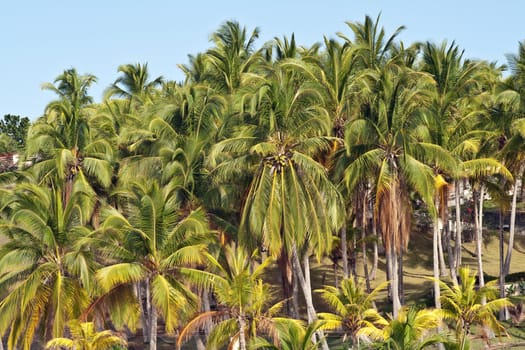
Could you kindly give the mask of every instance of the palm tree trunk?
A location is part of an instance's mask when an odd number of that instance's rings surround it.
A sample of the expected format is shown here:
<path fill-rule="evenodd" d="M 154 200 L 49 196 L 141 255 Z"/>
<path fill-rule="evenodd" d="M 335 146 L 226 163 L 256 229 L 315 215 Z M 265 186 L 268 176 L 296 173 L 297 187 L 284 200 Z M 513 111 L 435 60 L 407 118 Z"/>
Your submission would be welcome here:
<path fill-rule="evenodd" d="M 404 276 L 403 261 L 404 249 L 399 250 L 397 266 L 398 266 L 398 275 L 399 297 L 400 305 L 404 305 L 405 301 L 404 294 Z"/>
<path fill-rule="evenodd" d="M 373 263 L 372 268 L 370 272 L 370 280 L 375 280 L 377 271 L 379 258 L 378 245 L 378 237 L 376 227 L 375 220 L 372 220 L 372 234 L 374 239 L 373 240 Z"/>
<path fill-rule="evenodd" d="M 483 196 L 484 195 L 483 186 L 481 186 L 479 193 L 475 190 L 473 191 L 474 203 L 475 228 L 476 234 L 476 247 L 477 259 L 478 271 L 479 287 L 484 287 L 484 280 L 482 260 L 482 214 Z M 479 203 L 477 202 L 479 198 Z"/>
<path fill-rule="evenodd" d="M 439 255 L 440 238 L 439 211 L 439 199 L 435 199 L 435 206 L 437 211 L 437 215 L 433 220 L 433 274 L 434 282 L 433 280 L 434 294 L 435 309 L 441 309 L 440 291 L 439 278 L 440 280 Z M 443 343 L 438 343 L 438 349 L 440 350 L 444 349 Z M 441 325 L 438 328 L 438 332 L 442 332 Z"/>
<path fill-rule="evenodd" d="M 399 285 L 398 262 L 398 254 L 393 244 L 390 248 L 391 252 L 391 258 L 392 274 L 391 278 L 392 282 L 392 295 L 393 315 L 396 319 L 398 312 L 401 307 L 401 303 L 399 297 Z"/>
<path fill-rule="evenodd" d="M 389 247 L 385 249 L 386 270 L 386 280 L 392 282 L 392 276 L 393 274 L 391 249 Z M 388 285 L 387 292 L 387 296 L 390 301 L 392 301 L 392 295 L 393 295 L 392 291 L 393 287 L 393 283 L 389 283 Z"/>
<path fill-rule="evenodd" d="M 143 342 L 146 343 L 148 342 L 148 336 L 149 324 L 147 306 L 145 308 L 144 301 L 148 298 L 144 296 L 145 292 L 145 288 L 142 282 L 137 282 L 134 287 L 135 291 L 139 304 L 141 314 L 142 324 Z"/>
<path fill-rule="evenodd" d="M 156 308 L 153 306 L 151 302 L 150 303 L 150 319 L 149 340 L 149 350 L 156 350 L 157 348 L 157 321 L 158 317 Z M 149 283 L 148 285 L 148 290 L 149 288 Z"/>
<path fill-rule="evenodd" d="M 505 274 L 504 270 L 505 266 L 504 261 L 504 242 L 503 219 L 503 211 L 500 207 L 499 214 L 499 255 L 500 259 L 499 292 L 499 298 L 505 298 Z M 508 311 L 506 306 L 500 310 L 499 315 L 499 321 L 503 321 L 508 319 Z"/>
<path fill-rule="evenodd" d="M 357 269 L 357 245 L 356 236 L 354 233 L 352 240 L 351 262 L 350 266 L 355 283 L 357 284 L 358 280 Z"/>
<path fill-rule="evenodd" d="M 341 247 L 342 255 L 343 273 L 343 277 L 344 279 L 348 278 L 349 274 L 348 261 L 348 251 L 347 236 L 346 225 L 345 223 L 341 229 L 340 228 Z"/>
<path fill-rule="evenodd" d="M 439 221 L 438 219 L 438 248 L 439 264 L 440 276 L 447 276 L 448 274 L 447 268 L 445 262 L 444 256 L 442 228 L 443 228 L 443 224 L 440 219 Z"/>
<path fill-rule="evenodd" d="M 461 266 L 462 262 L 462 233 L 461 210 L 461 199 L 460 184 L 457 180 L 455 183 L 455 201 L 456 225 L 455 256 L 456 261 L 454 267 L 456 271 L 457 276 L 457 269 Z"/>
<path fill-rule="evenodd" d="M 281 250 L 280 256 L 277 261 L 281 274 L 281 278 L 283 290 L 283 299 L 287 300 L 286 304 L 287 308 L 287 314 L 290 315 L 294 314 L 293 307 L 293 287 L 292 264 L 289 256 L 284 247 Z"/>
<path fill-rule="evenodd" d="M 517 198 L 518 190 L 521 186 L 522 179 L 521 176 L 523 172 L 523 167 L 520 167 L 518 175 L 514 183 L 513 189 L 513 193 L 511 211 L 509 233 L 509 239 L 506 258 L 505 257 L 504 270 L 504 274 L 507 275 L 510 271 L 510 266 L 513 248 L 514 244 L 516 213 Z"/>
<path fill-rule="evenodd" d="M 450 273 L 450 277 L 453 284 L 454 285 L 458 285 L 457 272 L 456 265 L 455 267 L 456 260 L 454 252 L 452 248 L 451 239 L 451 233 L 450 231 L 446 234 L 448 235 L 447 252 L 449 267 Z"/>
<path fill-rule="evenodd" d="M 242 311 L 238 317 L 239 329 L 239 350 L 247 350 L 246 341 L 245 331 L 246 327 L 246 323 L 244 313 L 243 315 Z"/>
<path fill-rule="evenodd" d="M 293 266 L 303 293 L 305 300 L 307 311 L 308 324 L 311 324 L 317 320 L 317 314 L 314 307 L 312 298 L 310 277 L 309 264 L 308 254 L 307 252 L 303 258 L 304 268 L 304 274 L 303 272 L 296 248 L 295 243 L 292 249 Z M 316 336 L 321 340 L 322 350 L 329 350 L 323 331 L 320 330 L 316 332 Z"/>
<path fill-rule="evenodd" d="M 298 278 L 296 273 L 293 274 L 293 275 L 292 304 L 292 318 L 297 319 L 299 319 L 300 310 L 299 303 L 299 287 Z M 292 265 L 296 264 L 292 260 Z"/>
<path fill-rule="evenodd" d="M 434 287 L 434 291 L 435 309 L 441 309 L 440 296 L 440 291 L 439 280 L 440 276 L 439 265 L 438 249 L 439 231 L 439 219 L 437 215 L 433 221 L 433 269 Z"/>
<path fill-rule="evenodd" d="M 361 245 L 363 264 L 363 270 L 365 279 L 366 289 L 369 294 L 371 290 L 370 281 L 368 270 L 367 243 L 366 245 L 367 232 L 368 210 L 367 212 L 368 197 L 367 192 L 364 192 L 362 204 L 362 222 L 361 227 L 362 225 L 361 236 Z"/>

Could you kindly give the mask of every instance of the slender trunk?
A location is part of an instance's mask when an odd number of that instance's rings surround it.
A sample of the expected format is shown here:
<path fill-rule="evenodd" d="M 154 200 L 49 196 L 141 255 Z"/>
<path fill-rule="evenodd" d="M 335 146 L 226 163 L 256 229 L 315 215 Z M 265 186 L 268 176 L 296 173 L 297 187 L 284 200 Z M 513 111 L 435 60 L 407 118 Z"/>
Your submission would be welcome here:
<path fill-rule="evenodd" d="M 435 308 L 439 309 L 441 308 L 440 297 L 440 291 L 439 280 L 440 276 L 439 269 L 438 242 L 439 238 L 439 220 L 436 216 L 433 221 L 433 266 L 434 290 Z"/>
<path fill-rule="evenodd" d="M 432 260 L 434 283 L 434 305 L 436 309 L 441 309 L 441 290 L 439 286 L 440 269 L 439 268 L 439 243 L 441 239 L 439 232 L 440 232 L 439 221 L 439 201 L 436 199 L 435 204 L 437 211 L 437 215 L 434 219 L 433 227 L 432 244 Z M 438 349 L 445 349 L 442 343 L 438 343 Z M 442 332 L 442 327 L 440 324 L 438 327 L 438 332 Z"/>
<path fill-rule="evenodd" d="M 141 314 L 142 324 L 143 342 L 146 343 L 148 342 L 148 336 L 149 324 L 147 306 L 144 305 L 146 298 L 144 295 L 145 293 L 145 287 L 143 287 L 143 283 L 139 282 L 135 283 L 135 291 L 139 304 Z"/>
<path fill-rule="evenodd" d="M 482 261 L 482 210 L 480 206 L 484 204 L 482 199 L 484 194 L 483 187 L 482 185 L 480 191 L 473 191 L 474 203 L 475 228 L 476 234 L 476 247 L 477 259 L 478 271 L 479 287 L 484 287 L 484 279 Z M 479 198 L 479 203 L 477 202 Z"/>
<path fill-rule="evenodd" d="M 296 273 L 294 273 L 293 276 L 293 286 L 292 295 L 293 293 L 292 300 L 292 318 L 297 319 L 299 319 L 300 310 L 299 301 L 299 291 L 298 278 Z M 292 266 L 295 264 L 292 260 Z"/>
<path fill-rule="evenodd" d="M 368 218 L 367 220 L 368 212 L 367 210 L 368 196 L 366 191 L 364 196 L 363 194 L 362 211 L 362 220 L 361 241 L 361 245 L 363 264 L 363 270 L 364 274 L 367 293 L 371 292 L 370 280 L 368 270 L 367 243 L 366 245 L 367 231 L 368 226 L 367 224 Z"/>
<path fill-rule="evenodd" d="M 455 257 L 456 259 L 454 268 L 457 275 L 457 269 L 461 266 L 462 260 L 462 232 L 461 209 L 461 199 L 460 184 L 457 180 L 455 183 L 455 206 L 456 220 L 455 224 L 456 228 L 455 253 Z"/>
<path fill-rule="evenodd" d="M 390 248 L 391 251 L 390 256 L 391 254 L 392 277 L 391 281 L 392 281 L 392 295 L 393 315 L 396 319 L 398 312 L 401 307 L 399 296 L 399 287 L 398 264 L 398 255 L 393 245 Z"/>
<path fill-rule="evenodd" d="M 334 280 L 334 284 L 335 288 L 339 288 L 339 281 L 338 270 L 337 266 L 338 266 L 336 262 L 334 262 L 333 265 Z M 323 285 L 324 283 L 324 275 L 323 273 Z"/>
<path fill-rule="evenodd" d="M 499 294 L 500 298 L 505 298 L 505 283 L 504 260 L 504 242 L 503 219 L 503 211 L 500 207 L 499 214 L 499 260 L 500 264 L 499 287 Z M 507 308 L 505 307 L 500 310 L 499 315 L 499 319 L 502 321 L 507 320 Z"/>
<path fill-rule="evenodd" d="M 199 350 L 206 350 L 206 347 L 204 342 L 202 336 L 197 336 L 196 339 L 196 349 Z"/>
<path fill-rule="evenodd" d="M 286 300 L 286 311 L 288 315 L 293 315 L 293 285 L 292 268 L 290 258 L 284 247 L 283 247 L 277 262 L 281 273 L 281 279 L 283 291 L 283 299 Z"/>
<path fill-rule="evenodd" d="M 390 301 L 392 301 L 392 295 L 393 295 L 392 291 L 393 287 L 392 278 L 393 273 L 392 272 L 392 258 L 391 251 L 390 247 L 389 247 L 385 249 L 386 270 L 386 280 L 391 282 L 388 285 L 387 292 L 387 296 Z"/>
<path fill-rule="evenodd" d="M 444 257 L 443 244 L 442 245 L 443 240 L 442 231 L 443 225 L 442 221 L 438 219 L 438 248 L 439 264 L 440 276 L 446 276 L 448 275 Z"/>
<path fill-rule="evenodd" d="M 342 254 L 343 276 L 344 279 L 347 279 L 349 275 L 348 260 L 348 252 L 347 235 L 346 224 L 344 224 L 340 231 L 341 247 Z"/>
<path fill-rule="evenodd" d="M 523 172 L 523 168 L 520 168 L 518 175 L 516 178 L 513 188 L 513 193 L 511 211 L 510 219 L 509 236 L 509 240 L 508 244 L 507 253 L 504 264 L 504 273 L 505 275 L 509 274 L 513 247 L 514 246 L 515 226 L 516 212 L 517 198 L 518 188 L 522 187 L 521 184 L 522 180 L 521 179 L 521 173 Z"/>
<path fill-rule="evenodd" d="M 311 324 L 317 320 L 317 314 L 314 307 L 311 289 L 310 276 L 308 255 L 306 252 L 303 259 L 304 267 L 304 274 L 303 272 L 299 258 L 296 245 L 293 245 L 292 252 L 293 266 L 303 293 L 305 300 L 307 312 L 308 323 Z M 322 350 L 329 350 L 324 334 L 321 330 L 316 332 L 316 336 L 321 340 Z"/>
<path fill-rule="evenodd" d="M 373 265 L 370 274 L 370 280 L 375 280 L 377 271 L 379 258 L 378 245 L 378 237 L 376 227 L 375 220 L 372 220 L 372 225 L 373 245 Z"/>
<path fill-rule="evenodd" d="M 247 349 L 246 342 L 246 334 L 245 336 L 246 324 L 245 316 L 241 311 L 239 317 L 238 315 L 239 333 L 239 350 L 245 350 Z"/>
<path fill-rule="evenodd" d="M 456 262 L 455 253 L 452 246 L 452 233 L 450 227 L 448 219 L 444 227 L 444 244 L 447 250 L 448 263 L 449 267 L 451 281 L 452 281 L 453 285 L 458 285 L 457 279 L 457 275 L 455 265 Z"/>
<path fill-rule="evenodd" d="M 149 305 L 150 309 L 149 311 L 150 315 L 150 319 L 149 323 L 150 327 L 149 332 L 149 350 L 156 350 L 157 348 L 157 318 L 158 318 L 156 309 L 152 304 L 150 299 Z M 150 286 L 148 282 L 148 295 L 150 295 Z"/>
<path fill-rule="evenodd" d="M 404 251 L 405 250 L 401 249 L 398 255 L 398 259 L 397 263 L 398 269 L 398 277 L 399 297 L 400 305 L 404 305 L 405 301 L 404 294 L 404 280 L 403 259 Z"/>
<path fill-rule="evenodd" d="M 350 266 L 354 280 L 354 281 L 357 285 L 358 282 L 357 267 L 356 268 L 357 260 L 357 247 L 356 236 L 354 233 L 352 240 L 351 262 Z"/>

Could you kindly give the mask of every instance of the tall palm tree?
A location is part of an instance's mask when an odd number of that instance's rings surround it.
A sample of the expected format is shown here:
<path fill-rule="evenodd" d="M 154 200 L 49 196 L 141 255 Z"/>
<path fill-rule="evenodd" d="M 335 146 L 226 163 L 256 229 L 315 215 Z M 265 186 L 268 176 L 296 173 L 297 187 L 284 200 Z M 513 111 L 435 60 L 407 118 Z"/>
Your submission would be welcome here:
<path fill-rule="evenodd" d="M 211 77 L 209 82 L 212 87 L 227 94 L 231 94 L 243 85 L 243 81 L 249 76 L 258 63 L 262 58 L 260 50 L 255 50 L 254 45 L 259 36 L 259 30 L 257 27 L 250 33 L 236 21 L 226 21 L 217 31 L 212 34 L 210 40 L 215 46 L 207 51 L 206 55 L 210 65 L 209 70 Z"/>
<path fill-rule="evenodd" d="M 333 147 L 323 158 L 330 159 L 342 143 L 345 125 L 352 115 L 352 104 L 358 89 L 359 73 L 355 68 L 358 62 L 356 52 L 348 43 L 343 45 L 334 40 L 330 40 L 325 37 L 324 42 L 325 51 L 309 55 L 303 55 L 300 59 L 288 60 L 284 65 L 298 70 L 304 74 L 307 81 L 312 82 L 323 98 L 323 105 L 328 113 L 331 120 L 331 135 L 339 139 L 334 141 Z M 343 278 L 347 278 L 349 273 L 348 268 L 348 251 L 345 224 L 341 229 L 341 247 L 343 267 Z M 366 267 L 366 251 L 363 251 L 364 258 Z"/>
<path fill-rule="evenodd" d="M 77 177 L 85 179 L 93 186 L 97 185 L 103 188 L 109 186 L 111 179 L 111 166 L 109 160 L 112 154 L 112 147 L 105 139 L 94 139 L 90 124 L 90 111 L 87 107 L 92 103 L 92 99 L 88 94 L 88 89 L 97 79 L 92 75 L 79 75 L 75 69 L 69 69 L 55 79 L 55 84 L 47 83 L 43 85 L 44 89 L 53 91 L 57 94 L 59 99 L 48 104 L 45 115 L 31 126 L 27 146 L 27 156 L 36 161 L 31 168 L 39 179 L 45 181 L 62 181 L 66 186 L 63 194 L 66 201 L 72 191 L 72 187 Z"/>
<path fill-rule="evenodd" d="M 149 78 L 148 63 L 142 64 L 139 63 L 135 64 L 131 64 L 119 65 L 118 70 L 121 74 L 110 87 L 105 90 L 105 99 L 108 99 L 112 97 L 118 97 L 123 98 L 128 101 L 128 106 L 127 110 L 130 111 L 134 108 L 151 102 L 152 96 L 156 89 L 162 85 L 163 81 L 163 77 L 158 77 L 150 81 Z"/>
<path fill-rule="evenodd" d="M 162 186 L 155 180 L 146 180 L 142 179 L 131 184 L 128 194 L 128 204 L 122 209 L 125 215 L 111 209 L 99 231 L 104 234 L 106 245 L 103 249 L 109 264 L 96 272 L 97 279 L 105 292 L 109 293 L 116 288 L 136 288 L 143 318 L 142 325 L 144 331 L 148 336 L 150 350 L 156 349 L 158 315 L 164 319 L 167 332 L 172 333 L 181 321 L 190 317 L 197 305 L 196 297 L 181 278 L 181 273 L 189 271 L 198 272 L 191 269 L 196 264 L 202 264 L 209 230 L 203 210 L 199 209 L 183 213 L 171 186 Z M 113 242 L 108 247 L 107 242 Z"/>
<path fill-rule="evenodd" d="M 280 258 L 280 267 L 287 271 L 282 282 L 291 282 L 291 259 L 293 245 L 300 250 L 308 239 L 318 258 L 329 249 L 331 240 L 330 230 L 337 222 L 334 211 L 329 211 L 341 206 L 338 193 L 327 177 L 326 169 L 313 158 L 316 154 L 331 147 L 331 139 L 327 136 L 328 120 L 319 105 L 320 97 L 315 90 L 299 86 L 284 69 L 275 69 L 273 75 L 254 97 L 258 104 L 251 112 L 253 124 L 240 128 L 236 136 L 216 144 L 212 150 L 211 158 L 220 162 L 213 171 L 217 181 L 231 181 L 233 174 L 249 173 L 253 176 L 243 205 L 239 241 L 243 246 L 254 247 L 254 244 L 261 244 L 272 256 Z M 304 212 L 318 213 L 304 217 Z"/>
<path fill-rule="evenodd" d="M 64 202 L 61 189 L 56 187 L 49 188 L 32 183 L 22 183 L 17 185 L 6 204 L 10 212 L 9 218 L 2 221 L 0 232 L 6 241 L 0 249 L 0 262 L 1 288 L 6 292 L 0 303 L 0 335 L 9 330 L 8 347 L 29 349 L 39 326 L 43 331 L 43 335 L 46 340 L 64 335 L 67 320 L 78 318 L 87 306 L 95 289 L 94 273 L 97 266 L 93 252 L 88 249 L 84 240 L 92 230 L 86 225 L 93 209 L 95 194 L 81 181 L 75 181 L 68 203 Z"/>
<path fill-rule="evenodd" d="M 388 262 L 393 269 L 389 275 L 392 280 L 393 311 L 395 315 L 400 307 L 397 263 L 399 254 L 407 245 L 410 231 L 411 203 L 409 197 L 409 190 L 415 191 L 429 207 L 433 207 L 434 178 L 432 170 L 428 165 L 447 154 L 441 147 L 421 142 L 416 133 L 422 125 L 421 115 L 424 107 L 430 102 L 428 91 L 431 81 L 429 76 L 399 65 L 392 59 L 376 76 L 373 82 L 374 88 L 368 100 L 364 102 L 362 115 L 348 124 L 345 139 L 347 150 L 353 160 L 346 168 L 345 178 L 348 188 L 353 191 L 361 179 L 373 174 L 374 178 L 375 196 L 374 217 L 382 233 Z"/>
<path fill-rule="evenodd" d="M 357 47 L 361 68 L 375 70 L 379 69 L 388 61 L 391 56 L 391 50 L 396 46 L 396 37 L 406 28 L 403 26 L 398 27 L 388 38 L 383 27 L 379 27 L 380 23 L 380 15 L 378 15 L 375 21 L 367 15 L 364 22 L 346 22 L 354 35 L 353 40 L 342 33 L 338 33 L 338 36 L 345 40 L 349 45 Z"/>
<path fill-rule="evenodd" d="M 463 126 L 466 112 L 463 107 L 468 99 L 481 92 L 480 84 L 476 78 L 479 76 L 479 63 L 463 60 L 463 53 L 454 42 L 447 46 L 447 42 L 443 42 L 439 45 L 427 41 L 423 46 L 423 63 L 421 69 L 431 75 L 435 82 L 435 93 L 432 98 L 432 102 L 429 107 L 429 122 L 430 140 L 448 151 L 459 160 L 463 159 L 461 154 L 466 142 L 473 142 L 473 138 L 466 138 L 467 130 Z M 461 238 L 460 215 L 456 215 L 456 248 L 453 253 L 449 243 L 447 244 L 451 278 L 456 283 L 457 267 L 458 259 L 454 256 L 461 254 Z M 436 202 L 440 205 L 436 208 L 442 222 L 448 222 L 448 207 L 440 203 L 446 203 L 448 192 L 448 186 L 442 186 L 437 193 Z M 436 164 L 433 171 L 441 175 L 448 181 L 457 179 L 457 165 L 451 169 L 446 169 Z M 442 234 L 447 234 L 447 230 L 442 233 L 438 228 L 439 243 L 442 244 Z M 440 263 L 440 274 L 444 276 L 445 270 L 444 263 Z M 454 186 L 459 192 L 459 184 L 454 181 Z M 440 253 L 441 262 L 445 261 Z M 443 252 L 442 248 L 438 251 Z"/>

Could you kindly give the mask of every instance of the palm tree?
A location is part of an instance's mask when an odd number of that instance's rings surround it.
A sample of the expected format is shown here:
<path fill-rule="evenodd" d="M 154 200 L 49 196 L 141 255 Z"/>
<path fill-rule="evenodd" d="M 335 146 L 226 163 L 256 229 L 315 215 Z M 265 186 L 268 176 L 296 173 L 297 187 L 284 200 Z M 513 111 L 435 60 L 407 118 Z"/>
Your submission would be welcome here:
<path fill-rule="evenodd" d="M 324 37 L 325 52 L 309 55 L 303 55 L 300 59 L 288 60 L 283 66 L 290 67 L 303 73 L 308 82 L 312 82 L 323 98 L 323 105 L 328 113 L 331 120 L 331 135 L 340 140 L 334 140 L 332 149 L 326 152 L 324 163 L 326 163 L 340 147 L 344 134 L 345 125 L 352 115 L 352 101 L 355 97 L 356 87 L 360 81 L 359 74 L 356 70 L 356 51 L 348 44 L 342 45 L 334 40 L 330 40 Z M 341 227 L 341 247 L 343 267 L 343 278 L 347 278 L 349 273 L 348 268 L 348 250 L 346 232 L 346 226 Z M 364 249 L 363 256 L 366 270 L 366 252 Z"/>
<path fill-rule="evenodd" d="M 481 93 L 480 84 L 478 80 L 480 65 L 474 62 L 463 60 L 463 53 L 454 42 L 449 45 L 445 42 L 438 45 L 427 41 L 423 46 L 423 64 L 421 69 L 431 75 L 435 82 L 435 93 L 432 98 L 432 102 L 429 108 L 429 129 L 432 142 L 442 147 L 448 151 L 455 157 L 461 160 L 463 155 L 461 151 L 465 149 L 465 143 L 474 141 L 472 137 L 468 138 L 468 131 L 463 126 L 465 122 L 465 101 L 472 100 L 472 96 Z M 450 244 L 447 244 L 451 278 L 455 284 L 459 259 L 455 258 L 454 254 L 461 255 L 461 238 L 460 215 L 456 214 L 456 248 L 453 254 Z M 457 179 L 457 165 L 451 169 L 446 169 L 441 165 L 434 165 L 435 173 L 442 175 L 445 180 Z M 446 203 L 448 186 L 442 186 L 437 193 L 436 203 Z M 448 207 L 440 205 L 436 208 L 442 222 L 447 222 Z M 444 276 L 445 270 L 442 244 L 443 240 L 439 236 L 440 250 L 440 274 Z M 458 198 L 459 186 L 455 181 L 453 186 L 457 189 L 456 194 Z M 441 230 L 438 230 L 438 236 L 442 235 Z M 455 209 L 459 211 L 459 203 Z M 442 234 L 448 234 L 447 230 Z"/>
<path fill-rule="evenodd" d="M 320 97 L 315 90 L 300 86 L 293 76 L 276 67 L 267 81 L 253 97 L 257 103 L 251 111 L 250 125 L 239 128 L 235 136 L 220 142 L 213 147 L 209 158 L 218 163 L 213 172 L 217 182 L 231 181 L 236 175 L 243 176 L 250 174 L 251 182 L 243 203 L 239 237 L 239 243 L 252 249 L 258 244 L 267 249 L 272 256 L 278 258 L 285 286 L 291 286 L 292 270 L 291 258 L 294 246 L 302 253 L 309 254 L 312 247 L 318 258 L 329 251 L 331 243 L 331 231 L 340 221 L 337 214 L 342 206 L 338 192 L 328 178 L 324 167 L 313 158 L 318 154 L 331 148 L 332 139 L 326 136 L 328 128 L 327 116 L 319 105 Z M 310 308 L 309 317 L 315 317 L 315 313 Z M 303 213 L 317 213 L 304 217 Z M 285 293 L 285 299 L 292 295 Z"/>
<path fill-rule="evenodd" d="M 495 313 L 501 309 L 512 304 L 506 299 L 496 299 L 498 290 L 494 287 L 497 282 L 496 280 L 489 282 L 484 286 L 477 286 L 477 280 L 475 275 L 471 274 L 469 269 L 464 267 L 459 269 L 459 285 L 451 286 L 442 281 L 439 281 L 442 293 L 441 298 L 444 318 L 452 321 L 456 332 L 456 341 L 460 350 L 469 348 L 469 337 L 472 330 L 472 326 L 479 325 L 489 328 L 499 334 L 505 333 L 505 328 L 496 319 Z"/>
<path fill-rule="evenodd" d="M 95 289 L 94 272 L 97 266 L 93 252 L 88 249 L 84 240 L 92 230 L 86 225 L 92 211 L 94 203 L 94 194 L 89 187 L 83 187 L 84 182 L 79 180 L 74 183 L 73 190 L 67 203 L 63 201 L 62 190 L 56 187 L 50 188 L 32 183 L 22 183 L 17 185 L 6 204 L 9 211 L 9 218 L 2 221 L 0 232 L 7 240 L 0 249 L 0 262 L 1 288 L 6 292 L 0 303 L 0 335 L 9 330 L 8 348 L 29 348 L 34 339 L 35 332 L 40 326 L 46 340 L 64 335 L 67 320 L 78 318 L 87 306 Z"/>
<path fill-rule="evenodd" d="M 283 319 L 276 323 L 275 328 L 276 328 L 279 338 L 277 345 L 270 342 L 266 339 L 259 337 L 250 342 L 250 348 L 257 349 L 280 350 L 317 350 L 319 345 L 319 341 L 316 343 L 312 341 L 314 335 L 324 323 L 323 321 L 317 321 L 314 323 L 307 325 L 306 327 L 296 320 Z"/>
<path fill-rule="evenodd" d="M 81 322 L 77 320 L 73 320 L 69 322 L 69 329 L 71 334 L 71 338 L 55 338 L 46 343 L 46 349 L 59 349 L 82 350 L 109 350 L 121 347 L 127 347 L 127 342 L 120 337 L 115 335 L 110 331 L 106 330 L 102 331 L 96 331 L 95 326 L 93 322 Z"/>
<path fill-rule="evenodd" d="M 375 21 L 367 15 L 363 23 L 346 22 L 354 34 L 354 39 L 352 40 L 342 33 L 338 33 L 338 36 L 345 40 L 348 44 L 357 47 L 361 68 L 375 70 L 379 69 L 390 59 L 391 51 L 396 45 L 396 37 L 406 28 L 403 26 L 398 27 L 390 37 L 385 37 L 386 33 L 383 27 L 379 28 L 380 15 L 378 15 Z"/>
<path fill-rule="evenodd" d="M 215 46 L 207 51 L 206 55 L 210 65 L 209 70 L 211 78 L 209 82 L 212 87 L 219 91 L 230 94 L 242 86 L 247 76 L 249 76 L 257 64 L 262 58 L 260 50 L 255 50 L 254 45 L 256 40 L 259 36 L 259 29 L 256 28 L 248 35 L 246 28 L 241 26 L 237 21 L 226 21 L 217 31 L 212 34 L 210 40 Z"/>
<path fill-rule="evenodd" d="M 361 329 L 357 335 L 367 336 L 378 342 L 374 348 L 385 349 L 414 350 L 418 350 L 444 342 L 446 339 L 443 335 L 432 332 L 440 325 L 442 318 L 441 310 L 437 309 L 424 309 L 418 310 L 417 307 L 412 306 L 410 307 L 403 307 L 399 312 L 397 318 L 393 319 L 382 329 L 378 329 L 372 325 Z"/>
<path fill-rule="evenodd" d="M 143 329 L 149 340 L 149 349 L 156 349 L 158 315 L 164 319 L 167 332 L 172 333 L 182 320 L 190 317 L 197 305 L 196 297 L 181 278 L 181 273 L 199 274 L 197 270 L 192 270 L 193 264 L 202 264 L 209 230 L 206 218 L 201 208 L 190 212 L 183 212 L 177 200 L 172 186 L 162 186 L 154 179 L 142 180 L 131 183 L 128 195 L 128 204 L 122 209 L 126 216 L 113 209 L 109 210 L 100 231 L 104 236 L 104 255 L 108 257 L 109 265 L 98 270 L 96 276 L 104 291 L 108 293 L 117 288 L 136 288 L 139 305 L 141 309 Z"/>
<path fill-rule="evenodd" d="M 128 112 L 137 107 L 152 102 L 152 96 L 156 89 L 162 85 L 163 81 L 163 77 L 158 77 L 150 81 L 148 67 L 147 63 L 143 64 L 138 63 L 136 64 L 127 64 L 118 66 L 118 71 L 122 74 L 116 80 L 105 92 L 105 100 L 115 96 L 118 97 L 123 98 L 128 101 Z"/>
<path fill-rule="evenodd" d="M 103 188 L 109 186 L 111 179 L 111 170 L 110 161 L 113 151 L 111 145 L 105 139 L 94 139 L 90 125 L 90 116 L 88 106 L 92 103 L 92 99 L 88 94 L 88 89 L 97 79 L 92 75 L 79 75 L 75 69 L 69 69 L 55 79 L 55 85 L 48 83 L 43 85 L 44 89 L 53 91 L 58 95 L 59 99 L 48 104 L 45 115 L 30 127 L 26 153 L 28 157 L 34 159 L 35 163 L 31 168 L 38 178 L 44 181 L 60 181 L 65 184 L 64 197 L 66 202 L 70 195 L 73 184 L 78 177 L 87 179 L 92 186 L 97 185 Z"/>
<path fill-rule="evenodd" d="M 359 347 L 358 338 L 357 336 L 360 329 L 373 326 L 380 329 L 388 324 L 375 308 L 374 302 L 379 292 L 386 288 L 386 283 L 381 284 L 370 293 L 366 292 L 363 284 L 356 284 L 353 278 L 347 278 L 342 281 L 340 288 L 335 288 L 330 286 L 326 286 L 322 289 L 316 291 L 335 313 L 319 313 L 319 318 L 325 321 L 321 328 L 328 330 L 342 330 L 345 336 L 350 335 L 353 346 Z"/>
<path fill-rule="evenodd" d="M 375 196 L 374 217 L 382 233 L 392 282 L 393 309 L 395 314 L 400 307 L 398 273 L 398 256 L 407 245 L 410 231 L 411 203 L 409 197 L 409 189 L 414 190 L 432 210 L 433 204 L 434 180 L 433 171 L 428 165 L 445 156 L 446 152 L 441 147 L 421 142 L 417 134 L 422 124 L 421 116 L 424 108 L 429 103 L 428 92 L 431 81 L 429 76 L 399 65 L 392 59 L 373 79 L 374 89 L 362 106 L 363 114 L 348 124 L 345 140 L 347 151 L 352 160 L 345 170 L 346 186 L 352 191 L 359 183 L 361 179 L 374 175 Z"/>
<path fill-rule="evenodd" d="M 249 339 L 254 339 L 257 335 L 266 334 L 271 336 L 276 334 L 273 330 L 273 317 L 282 307 L 282 301 L 268 308 L 268 302 L 271 296 L 268 284 L 263 283 L 261 276 L 267 266 L 272 262 L 272 258 L 267 258 L 254 268 L 253 263 L 255 255 L 250 256 L 242 249 L 231 245 L 225 247 L 224 255 L 219 260 L 208 254 L 209 266 L 217 271 L 203 274 L 199 284 L 210 287 L 218 302 L 217 310 L 200 313 L 187 324 L 181 332 L 178 339 L 178 348 L 187 339 L 192 332 L 197 330 L 208 322 L 215 324 L 208 338 L 206 346 L 207 349 L 217 349 L 229 342 L 229 348 L 234 344 L 238 344 L 240 350 L 246 350 Z"/>

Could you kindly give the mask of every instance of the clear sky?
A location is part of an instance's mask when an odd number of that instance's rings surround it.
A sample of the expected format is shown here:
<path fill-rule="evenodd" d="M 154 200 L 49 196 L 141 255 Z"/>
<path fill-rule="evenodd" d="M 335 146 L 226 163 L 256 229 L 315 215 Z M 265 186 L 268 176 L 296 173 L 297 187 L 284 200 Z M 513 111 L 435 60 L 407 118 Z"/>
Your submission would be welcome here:
<path fill-rule="evenodd" d="M 210 47 L 209 36 L 226 20 L 235 19 L 250 30 L 257 26 L 261 31 L 258 46 L 276 36 L 295 34 L 299 45 L 309 45 L 322 40 L 323 36 L 334 37 L 338 31 L 351 35 L 345 21 L 363 21 L 366 14 L 374 18 L 381 12 L 381 23 L 389 34 L 403 24 L 407 29 L 398 37 L 407 44 L 416 41 L 454 41 L 465 50 L 466 58 L 477 58 L 506 63 L 505 54 L 517 52 L 518 42 L 525 39 L 525 0 L 419 0 L 321 0 L 269 0 L 263 1 L 203 0 L 199 1 L 153 0 L 146 1 L 132 0 L 25 0 L 9 1 L 0 2 L 0 66 L 4 68 L 0 78 L 0 116 L 10 113 L 29 117 L 33 120 L 42 114 L 47 103 L 54 99 L 54 94 L 40 89 L 42 82 L 51 82 L 65 69 L 73 67 L 80 73 L 91 73 L 98 77 L 98 83 L 90 90 L 96 101 L 100 101 L 104 89 L 118 77 L 117 68 L 120 64 L 148 62 L 152 78 L 161 75 L 169 79 L 182 80 L 183 76 L 177 67 L 178 63 L 187 63 L 187 55 L 204 51 Z"/>

